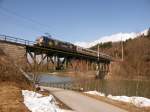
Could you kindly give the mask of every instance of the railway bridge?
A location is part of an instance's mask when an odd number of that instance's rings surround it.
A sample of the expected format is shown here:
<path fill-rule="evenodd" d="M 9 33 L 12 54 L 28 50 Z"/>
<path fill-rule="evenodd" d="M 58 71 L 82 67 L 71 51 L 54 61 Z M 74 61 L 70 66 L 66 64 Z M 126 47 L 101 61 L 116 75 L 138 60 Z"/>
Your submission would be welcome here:
<path fill-rule="evenodd" d="M 15 63 L 21 67 L 26 71 L 30 71 L 34 69 L 34 70 L 39 71 L 43 71 L 62 70 L 81 71 L 98 71 L 98 77 L 103 77 L 109 70 L 109 65 L 112 60 L 112 58 L 111 57 L 107 55 L 103 55 L 95 56 L 79 53 L 71 52 L 63 50 L 57 49 L 47 48 L 36 46 L 35 47 L 35 42 L 18 38 L 8 36 L 4 35 L 0 35 L 0 47 Z"/>

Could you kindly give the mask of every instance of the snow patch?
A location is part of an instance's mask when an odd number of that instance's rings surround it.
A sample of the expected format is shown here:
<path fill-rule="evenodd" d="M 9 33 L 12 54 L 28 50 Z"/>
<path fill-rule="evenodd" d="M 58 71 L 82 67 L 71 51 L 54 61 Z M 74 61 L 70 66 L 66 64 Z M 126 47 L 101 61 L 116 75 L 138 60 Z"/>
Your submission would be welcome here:
<path fill-rule="evenodd" d="M 116 96 L 108 95 L 107 98 L 109 98 L 113 100 L 120 101 L 132 104 L 136 106 L 137 107 L 150 107 L 150 99 L 142 97 L 134 96 L 130 97 L 126 96 Z M 105 94 L 100 92 L 94 91 L 89 91 L 87 92 L 84 93 L 100 96 L 105 96 Z"/>
<path fill-rule="evenodd" d="M 132 39 L 142 35 L 146 36 L 147 34 L 148 36 L 148 29 L 145 30 L 141 32 L 135 33 L 136 32 L 126 33 L 122 33 L 122 32 L 115 34 L 107 36 L 100 37 L 98 40 L 91 42 L 76 42 L 75 45 L 80 46 L 85 48 L 89 48 L 99 43 L 110 42 L 108 41 L 115 42 L 123 40 L 124 41 L 130 38 Z"/>
<path fill-rule="evenodd" d="M 22 94 L 24 98 L 24 103 L 28 108 L 30 111 L 35 112 L 64 112 L 60 109 L 58 108 L 60 107 L 57 107 L 55 100 L 52 95 L 46 96 L 44 96 L 38 93 L 31 91 L 26 90 L 22 90 Z"/>
<path fill-rule="evenodd" d="M 83 92 L 85 93 L 94 95 L 101 96 L 105 96 L 105 94 L 100 92 L 98 92 L 96 90 L 94 91 Z"/>
<path fill-rule="evenodd" d="M 150 99 L 142 97 L 138 97 L 134 96 L 130 97 L 126 96 L 116 96 L 108 95 L 107 97 L 114 100 L 125 102 L 130 103 L 136 106 L 137 107 L 149 107 L 150 105 Z"/>

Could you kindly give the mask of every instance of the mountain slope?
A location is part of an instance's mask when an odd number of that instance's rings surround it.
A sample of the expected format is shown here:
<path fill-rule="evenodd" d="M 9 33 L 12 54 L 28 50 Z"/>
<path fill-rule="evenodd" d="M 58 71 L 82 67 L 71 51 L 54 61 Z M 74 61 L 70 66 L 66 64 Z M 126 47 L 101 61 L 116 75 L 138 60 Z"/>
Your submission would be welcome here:
<path fill-rule="evenodd" d="M 74 44 L 82 47 L 89 48 L 96 45 L 96 44 L 101 43 L 107 42 L 112 41 L 110 42 L 115 42 L 123 40 L 124 41 L 130 38 L 132 39 L 142 35 L 146 35 L 145 36 L 147 35 L 149 30 L 147 29 L 143 31 L 138 33 L 133 32 L 129 33 L 119 33 L 108 36 L 104 36 L 99 38 L 98 40 L 91 42 L 77 42 Z"/>

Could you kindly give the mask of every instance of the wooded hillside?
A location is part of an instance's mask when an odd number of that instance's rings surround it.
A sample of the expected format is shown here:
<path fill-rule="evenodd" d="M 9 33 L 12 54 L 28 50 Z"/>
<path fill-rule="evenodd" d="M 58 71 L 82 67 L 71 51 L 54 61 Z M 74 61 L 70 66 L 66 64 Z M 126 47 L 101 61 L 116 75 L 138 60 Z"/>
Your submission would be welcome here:
<path fill-rule="evenodd" d="M 123 51 L 124 57 L 123 61 L 121 61 L 122 55 L 122 46 L 121 42 L 113 42 L 115 43 L 110 42 L 104 43 L 99 45 L 100 47 L 100 51 L 110 55 L 116 59 L 121 60 L 115 63 L 117 64 L 113 64 L 113 66 L 115 69 L 113 69 L 112 74 L 113 76 L 125 78 L 130 78 L 134 79 L 141 78 L 139 79 L 144 78 L 144 79 L 148 77 L 150 78 L 150 31 L 148 36 L 141 36 L 134 39 L 129 39 L 124 42 L 123 43 Z M 98 45 L 95 46 L 94 46 L 90 49 L 97 50 L 98 46 Z M 119 66 L 117 67 L 115 68 L 115 66 Z"/>

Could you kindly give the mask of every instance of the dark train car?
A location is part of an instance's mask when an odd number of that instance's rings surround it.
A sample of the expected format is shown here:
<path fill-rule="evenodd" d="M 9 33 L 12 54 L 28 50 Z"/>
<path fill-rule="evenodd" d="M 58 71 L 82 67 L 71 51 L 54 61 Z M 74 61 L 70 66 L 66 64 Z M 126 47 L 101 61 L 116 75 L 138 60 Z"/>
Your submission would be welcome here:
<path fill-rule="evenodd" d="M 76 49 L 77 52 L 80 53 L 93 56 L 97 56 L 97 52 L 96 51 L 85 48 L 84 48 L 77 46 Z"/>
<path fill-rule="evenodd" d="M 103 53 L 99 53 L 99 56 L 103 58 L 113 59 L 112 58 L 112 57 L 108 55 Z"/>
<path fill-rule="evenodd" d="M 51 38 L 50 38 L 46 36 L 42 36 L 36 39 L 36 45 L 43 47 L 57 49 L 65 51 L 67 50 L 68 51 L 75 52 L 76 50 L 76 46 L 68 42 L 65 42 L 61 41 Z"/>
<path fill-rule="evenodd" d="M 67 51 L 74 52 L 87 55 L 96 56 L 98 55 L 97 52 L 89 49 L 77 46 L 74 45 L 68 42 L 65 42 L 61 41 L 51 38 L 50 38 L 46 36 L 42 36 L 36 39 L 36 46 L 44 47 L 48 48 L 59 49 L 57 50 Z"/>

